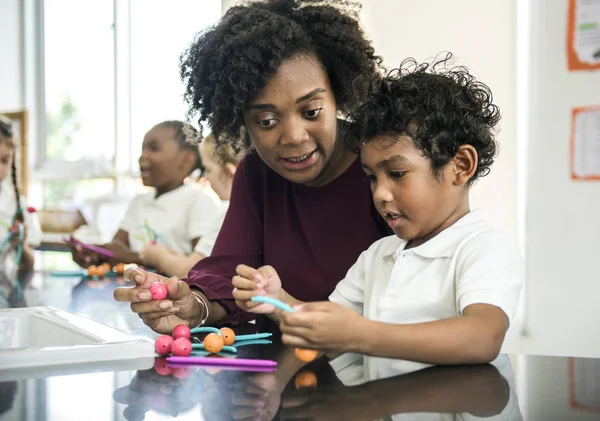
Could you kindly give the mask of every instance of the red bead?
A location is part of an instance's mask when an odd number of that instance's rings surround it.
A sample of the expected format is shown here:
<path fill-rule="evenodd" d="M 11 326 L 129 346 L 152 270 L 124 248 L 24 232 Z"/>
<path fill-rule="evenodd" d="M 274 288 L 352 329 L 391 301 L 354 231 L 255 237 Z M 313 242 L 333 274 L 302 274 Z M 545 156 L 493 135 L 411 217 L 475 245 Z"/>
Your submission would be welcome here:
<path fill-rule="evenodd" d="M 166 285 L 160 282 L 156 282 L 151 285 L 150 284 L 149 290 L 152 296 L 153 301 L 154 300 L 162 300 L 166 298 L 168 294 L 167 288 Z"/>
<path fill-rule="evenodd" d="M 172 352 L 171 350 L 173 356 L 190 356 L 192 351 L 192 345 L 189 339 L 185 338 L 178 338 L 173 341 L 172 348 Z"/>
<path fill-rule="evenodd" d="M 173 342 L 174 342 L 172 337 L 168 335 L 163 335 L 159 337 L 158 337 L 155 342 L 155 350 L 158 354 L 163 355 L 167 355 L 171 353 Z"/>
<path fill-rule="evenodd" d="M 172 335 L 173 339 L 184 338 L 189 339 L 191 338 L 191 334 L 190 329 L 188 326 L 181 324 L 182 325 L 177 325 L 173 330 Z"/>
<path fill-rule="evenodd" d="M 161 357 L 156 359 L 154 365 L 154 369 L 156 373 L 162 376 L 166 376 L 171 375 L 172 371 L 171 367 L 167 363 L 166 359 Z"/>
<path fill-rule="evenodd" d="M 30 207 L 27 208 L 27 211 L 30 213 L 34 213 L 36 212 L 36 208 L 30 206 Z"/>

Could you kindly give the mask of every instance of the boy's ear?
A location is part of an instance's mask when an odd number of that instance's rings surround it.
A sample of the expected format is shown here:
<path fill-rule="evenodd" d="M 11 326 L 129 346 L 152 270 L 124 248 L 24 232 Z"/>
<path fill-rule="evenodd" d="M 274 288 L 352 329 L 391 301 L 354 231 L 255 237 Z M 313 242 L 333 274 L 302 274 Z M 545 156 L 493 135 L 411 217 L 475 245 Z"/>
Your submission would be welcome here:
<path fill-rule="evenodd" d="M 453 163 L 453 168 L 454 176 L 453 185 L 460 186 L 466 185 L 476 172 L 478 164 L 478 154 L 475 148 L 471 145 L 463 144 L 459 148 L 452 161 Z"/>

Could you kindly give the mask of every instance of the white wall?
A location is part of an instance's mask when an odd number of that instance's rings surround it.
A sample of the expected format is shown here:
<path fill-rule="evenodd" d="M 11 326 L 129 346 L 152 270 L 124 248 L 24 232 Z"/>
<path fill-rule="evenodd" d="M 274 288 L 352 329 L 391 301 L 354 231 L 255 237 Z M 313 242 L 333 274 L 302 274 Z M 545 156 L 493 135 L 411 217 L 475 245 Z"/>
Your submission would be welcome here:
<path fill-rule="evenodd" d="M 575 182 L 570 180 L 569 163 L 570 111 L 573 106 L 600 104 L 600 72 L 568 72 L 565 52 L 567 1 L 549 2 L 545 0 L 527 0 L 530 7 L 528 30 L 530 49 L 527 119 L 529 123 L 528 140 L 527 180 L 528 186 L 526 224 L 527 283 L 526 308 L 528 337 L 523 340 L 522 349 L 529 352 L 589 356 L 600 356 L 600 271 L 597 266 L 600 256 L 600 182 Z"/>
<path fill-rule="evenodd" d="M 513 1 L 500 1 L 458 0 L 451 1 L 429 0 L 363 0 L 362 22 L 369 38 L 373 41 L 376 51 L 384 57 L 386 67 L 397 67 L 406 57 L 413 57 L 419 61 L 426 60 L 443 51 L 450 51 L 457 57 L 456 64 L 466 65 L 483 82 L 491 88 L 496 104 L 500 106 L 502 115 L 499 134 L 497 138 L 500 145 L 500 153 L 488 176 L 476 184 L 472 191 L 472 207 L 482 209 L 494 225 L 517 241 L 516 159 L 515 84 L 515 42 L 516 20 L 515 5 Z"/>
<path fill-rule="evenodd" d="M 22 20 L 22 0 L 2 0 L 0 3 L 0 50 L 2 53 L 0 69 L 0 111 L 13 111 L 21 109 L 24 103 L 23 92 L 24 92 L 23 81 L 24 77 L 23 66 Z"/>

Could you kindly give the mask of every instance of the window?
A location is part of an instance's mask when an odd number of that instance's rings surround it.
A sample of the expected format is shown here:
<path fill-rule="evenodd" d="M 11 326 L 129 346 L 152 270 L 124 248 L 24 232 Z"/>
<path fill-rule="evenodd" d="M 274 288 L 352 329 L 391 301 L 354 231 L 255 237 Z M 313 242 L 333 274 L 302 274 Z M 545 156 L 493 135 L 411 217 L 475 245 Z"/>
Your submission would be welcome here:
<path fill-rule="evenodd" d="M 39 97 L 44 99 L 43 117 L 36 131 L 42 140 L 36 150 L 36 169 L 31 173 L 30 200 L 34 205 L 49 208 L 81 208 L 85 203 L 107 195 L 132 196 L 140 183 L 132 182 L 139 172 L 137 162 L 144 134 L 154 125 L 164 120 L 185 118 L 185 105 L 182 98 L 184 88 L 179 76 L 179 57 L 198 32 L 216 22 L 221 13 L 221 0 L 112 0 L 38 0 L 42 6 L 42 80 Z"/>

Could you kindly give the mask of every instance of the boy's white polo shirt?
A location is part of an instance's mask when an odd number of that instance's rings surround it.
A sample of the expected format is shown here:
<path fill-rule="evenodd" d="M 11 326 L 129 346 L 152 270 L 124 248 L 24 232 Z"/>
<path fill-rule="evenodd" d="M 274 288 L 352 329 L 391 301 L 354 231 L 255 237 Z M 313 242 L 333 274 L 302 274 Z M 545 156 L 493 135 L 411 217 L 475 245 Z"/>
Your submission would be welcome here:
<path fill-rule="evenodd" d="M 144 225 L 146 221 L 151 228 L 159 234 L 159 242 L 179 253 L 188 254 L 192 252 L 192 240 L 206 235 L 221 212 L 221 204 L 216 194 L 209 194 L 200 186 L 194 183 L 187 183 L 178 188 L 163 194 L 156 198 L 154 192 L 145 193 L 134 197 L 130 204 L 119 228 L 128 232 L 130 249 L 135 252 L 142 251 L 146 243 L 150 242 L 149 234 Z"/>
<path fill-rule="evenodd" d="M 489 304 L 502 308 L 511 322 L 514 318 L 524 279 L 523 263 L 517 248 L 510 240 L 486 222 L 480 211 L 472 211 L 432 239 L 417 247 L 404 250 L 407 242 L 395 236 L 386 237 L 378 241 L 362 254 L 330 296 L 330 300 L 347 306 L 368 319 L 397 324 L 414 324 L 461 316 L 464 309 L 472 304 L 481 303 Z M 393 366 L 403 365 L 402 372 L 413 366 L 427 367 L 423 364 L 384 358 L 364 357 L 364 370 L 368 380 L 387 377 Z M 361 356 L 346 354 L 331 362 L 335 370 L 356 364 Z"/>

